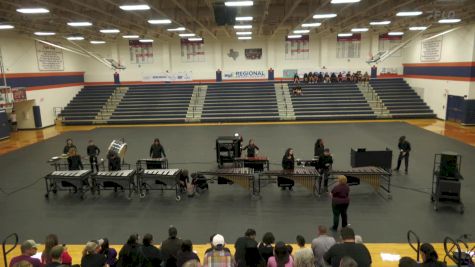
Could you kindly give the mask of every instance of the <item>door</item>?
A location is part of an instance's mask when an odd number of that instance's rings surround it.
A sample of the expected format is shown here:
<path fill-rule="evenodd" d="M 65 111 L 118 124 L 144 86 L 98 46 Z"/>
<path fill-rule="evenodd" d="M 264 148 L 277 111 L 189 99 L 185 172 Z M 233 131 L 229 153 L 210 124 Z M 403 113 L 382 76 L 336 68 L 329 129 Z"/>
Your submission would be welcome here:
<path fill-rule="evenodd" d="M 462 122 L 463 118 L 463 112 L 464 98 L 461 96 L 448 95 L 447 101 L 447 105 L 446 120 L 451 121 L 460 122 L 458 123 Z"/>

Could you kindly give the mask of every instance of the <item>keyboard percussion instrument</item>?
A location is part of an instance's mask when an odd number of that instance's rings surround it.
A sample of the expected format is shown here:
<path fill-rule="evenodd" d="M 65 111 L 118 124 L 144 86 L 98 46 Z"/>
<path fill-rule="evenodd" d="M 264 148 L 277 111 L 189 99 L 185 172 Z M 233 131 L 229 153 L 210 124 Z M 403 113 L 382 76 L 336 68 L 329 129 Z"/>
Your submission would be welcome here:
<path fill-rule="evenodd" d="M 135 182 L 135 170 L 120 170 L 118 171 L 102 171 L 95 173 L 91 176 L 93 183 L 94 189 L 100 195 L 101 190 L 111 190 L 118 191 L 119 188 L 123 191 L 127 189 L 129 194 L 129 199 L 135 190 L 136 183 Z"/>
<path fill-rule="evenodd" d="M 274 180 L 277 177 L 283 177 L 287 179 L 290 179 L 306 188 L 311 191 L 314 195 L 318 195 L 319 192 L 318 187 L 318 180 L 321 176 L 315 168 L 311 167 L 297 167 L 292 170 L 275 170 L 265 171 L 260 174 L 260 180 L 263 181 L 266 179 L 270 179 Z"/>
<path fill-rule="evenodd" d="M 242 167 L 243 168 L 230 168 L 220 169 L 209 171 L 198 172 L 197 175 L 202 175 L 208 177 L 212 177 L 208 180 L 214 182 L 215 178 L 220 177 L 225 179 L 244 188 L 245 189 L 250 191 L 252 195 L 256 195 L 259 191 L 255 184 L 255 174 L 254 169 Z"/>
<path fill-rule="evenodd" d="M 263 156 L 257 156 L 255 157 L 242 157 L 236 158 L 234 159 L 234 163 L 236 168 L 241 168 L 245 167 L 254 169 L 254 171 L 258 171 L 269 170 L 269 161 L 267 157 Z"/>
<path fill-rule="evenodd" d="M 46 193 L 44 197 L 49 198 L 50 191 L 55 194 L 59 191 L 69 191 L 74 193 L 79 192 L 82 200 L 86 192 L 91 188 L 89 179 L 92 172 L 91 170 L 71 170 L 73 171 L 65 170 L 55 171 L 45 176 Z"/>
<path fill-rule="evenodd" d="M 137 171 L 137 184 L 139 188 L 140 197 L 142 198 L 151 190 L 174 190 L 176 195 L 176 199 L 178 202 L 181 198 L 181 191 L 180 176 L 183 170 L 179 169 L 141 169 Z"/>
<path fill-rule="evenodd" d="M 361 180 L 362 181 L 370 185 L 376 192 L 381 193 L 381 190 L 387 193 L 389 199 L 391 196 L 391 187 L 390 189 L 392 172 L 380 167 L 368 166 L 370 167 L 362 167 L 354 168 L 344 171 L 332 170 L 330 174 L 334 177 L 338 175 L 343 175 L 347 177 L 348 183 L 350 185 L 359 185 Z"/>

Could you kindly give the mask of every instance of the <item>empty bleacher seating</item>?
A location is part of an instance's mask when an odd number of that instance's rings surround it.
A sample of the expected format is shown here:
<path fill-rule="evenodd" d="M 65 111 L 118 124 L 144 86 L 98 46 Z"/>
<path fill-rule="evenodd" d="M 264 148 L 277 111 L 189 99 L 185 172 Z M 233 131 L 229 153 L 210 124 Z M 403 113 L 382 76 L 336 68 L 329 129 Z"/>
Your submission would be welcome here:
<path fill-rule="evenodd" d="M 436 117 L 434 113 L 415 91 L 401 78 L 396 78 L 392 79 L 371 79 L 370 84 L 388 109 L 393 118 L 431 118 Z"/>

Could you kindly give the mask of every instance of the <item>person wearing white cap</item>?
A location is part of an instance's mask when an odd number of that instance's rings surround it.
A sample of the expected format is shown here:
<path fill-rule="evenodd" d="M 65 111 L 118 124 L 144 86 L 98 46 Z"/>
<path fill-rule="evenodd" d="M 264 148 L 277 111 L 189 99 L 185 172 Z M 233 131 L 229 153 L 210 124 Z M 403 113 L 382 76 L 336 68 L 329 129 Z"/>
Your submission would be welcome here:
<path fill-rule="evenodd" d="M 26 261 L 30 263 L 33 267 L 41 267 L 42 265 L 40 260 L 36 258 L 31 257 L 35 255 L 36 255 L 37 251 L 38 245 L 34 240 L 25 240 L 21 245 L 21 251 L 22 255 L 12 258 L 9 265 L 11 267 L 17 263 L 24 261 Z"/>
<path fill-rule="evenodd" d="M 204 259 L 203 267 L 229 267 L 233 266 L 233 259 L 232 255 L 229 250 L 225 249 L 225 241 L 223 236 L 219 234 L 215 234 L 212 240 L 212 249 L 205 254 Z"/>

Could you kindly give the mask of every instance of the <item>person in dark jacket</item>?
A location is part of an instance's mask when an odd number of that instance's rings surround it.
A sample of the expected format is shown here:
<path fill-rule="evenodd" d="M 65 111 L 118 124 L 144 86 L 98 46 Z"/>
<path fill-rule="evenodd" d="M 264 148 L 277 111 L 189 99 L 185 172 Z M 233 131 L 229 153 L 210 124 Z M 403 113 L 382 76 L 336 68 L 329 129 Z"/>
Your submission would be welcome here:
<path fill-rule="evenodd" d="M 434 248 L 431 244 L 427 243 L 423 243 L 420 248 L 421 255 L 423 262 L 418 266 L 425 267 L 444 267 L 448 266 L 445 263 L 438 260 L 438 255 Z"/>
<path fill-rule="evenodd" d="M 97 172 L 99 172 L 99 169 L 98 162 L 97 158 L 100 153 L 100 149 L 94 144 L 93 140 L 89 140 L 89 144 L 87 148 L 87 153 L 89 157 L 89 161 L 91 166 L 91 170 L 94 171 L 94 167 L 95 167 Z"/>
<path fill-rule="evenodd" d="M 331 191 L 332 200 L 333 222 L 332 230 L 335 231 L 338 229 L 339 221 L 340 215 L 342 219 L 342 228 L 346 227 L 348 224 L 347 211 L 350 201 L 349 195 L 350 189 L 347 184 L 347 180 L 346 176 L 341 175 L 337 177 L 338 183 Z"/>
<path fill-rule="evenodd" d="M 318 138 L 314 146 L 314 157 L 319 157 L 323 155 L 324 151 L 324 143 L 322 139 L 320 138 Z"/>
<path fill-rule="evenodd" d="M 400 153 L 398 159 L 396 171 L 399 171 L 401 164 L 402 159 L 404 159 L 405 163 L 405 170 L 406 174 L 408 172 L 408 168 L 409 154 L 411 150 L 411 146 L 409 142 L 407 141 L 405 136 L 401 136 L 399 139 L 398 146 Z"/>
<path fill-rule="evenodd" d="M 193 251 L 192 242 L 189 240 L 184 240 L 181 246 L 181 249 L 177 256 L 177 261 L 176 266 L 178 267 L 182 267 L 185 263 L 189 261 L 194 260 L 200 261 L 198 256 Z"/>
<path fill-rule="evenodd" d="M 152 159 L 158 159 L 163 157 L 164 159 L 166 156 L 166 155 L 165 151 L 158 138 L 155 138 L 153 143 L 150 148 L 149 155 Z M 152 163 L 149 163 L 147 166 L 148 169 L 160 169 L 163 167 L 162 166 L 161 162 L 156 162 Z"/>
<path fill-rule="evenodd" d="M 122 248 L 119 253 L 119 258 L 117 264 L 118 267 L 132 267 L 141 266 L 144 261 L 144 257 L 142 252 L 141 250 L 141 246 L 138 242 L 138 234 L 134 234 L 129 237 L 129 238 L 126 243 Z"/>
<path fill-rule="evenodd" d="M 113 151 L 109 151 L 108 155 L 107 153 L 108 165 L 108 170 L 111 171 L 116 171 L 121 170 L 121 159 L 119 155 L 115 152 Z"/>
<path fill-rule="evenodd" d="M 235 256 L 236 267 L 256 267 L 261 265 L 263 261 L 258 249 L 258 244 L 255 240 L 256 236 L 256 231 L 253 229 L 249 229 L 245 231 L 245 236 L 238 238 L 235 244 L 235 251 L 236 249 Z"/>
<path fill-rule="evenodd" d="M 331 265 L 333 267 L 341 267 L 341 260 L 347 257 L 349 257 L 356 262 L 358 267 L 370 267 L 372 263 L 372 260 L 370 252 L 364 244 L 358 243 L 355 242 L 355 237 L 354 230 L 348 227 L 342 228 L 340 233 L 341 235 L 342 242 L 334 245 L 325 253 L 323 257 L 326 263 Z"/>
<path fill-rule="evenodd" d="M 247 150 L 247 157 L 254 157 L 256 156 L 256 152 L 259 151 L 259 148 L 255 143 L 253 139 L 250 139 L 249 142 L 249 144 L 243 148 L 241 149 L 243 150 Z"/>
<path fill-rule="evenodd" d="M 165 267 L 176 267 L 177 265 L 177 257 L 178 253 L 181 249 L 181 248 L 183 241 L 177 237 L 178 232 L 176 228 L 172 226 L 171 226 L 168 231 L 169 235 L 168 239 L 162 242 L 161 247 L 160 245 L 162 256 L 162 260 L 165 264 Z"/>
<path fill-rule="evenodd" d="M 317 166 L 317 168 L 320 174 L 322 174 L 324 183 L 324 192 L 328 192 L 328 182 L 330 174 L 330 171 L 333 163 L 333 159 L 329 149 L 327 147 L 324 151 L 323 155 L 319 158 Z"/>
<path fill-rule="evenodd" d="M 73 143 L 72 139 L 69 138 L 66 140 L 66 144 L 64 148 L 63 149 L 63 154 L 68 154 L 70 149 L 73 148 L 77 149 L 75 145 Z"/>
<path fill-rule="evenodd" d="M 145 234 L 143 238 L 142 247 L 141 247 L 144 258 L 144 266 L 155 267 L 159 267 L 161 266 L 162 258 L 160 249 L 159 249 L 153 245 L 153 236 L 150 234 Z"/>
<path fill-rule="evenodd" d="M 68 159 L 67 157 L 68 165 L 68 169 L 71 170 L 82 170 L 83 168 L 81 157 L 78 153 L 77 155 L 77 151 L 75 147 L 71 147 L 68 153 Z"/>
<path fill-rule="evenodd" d="M 111 267 L 115 267 L 117 263 L 117 251 L 109 246 L 109 242 L 108 238 L 104 238 L 99 240 L 98 241 L 100 248 L 99 254 L 104 255 L 104 256 L 106 259 L 106 263 Z"/>
<path fill-rule="evenodd" d="M 295 166 L 295 163 L 294 152 L 292 148 L 288 148 L 285 153 L 282 160 L 282 166 L 283 170 L 288 171 L 293 171 Z M 278 186 L 282 188 L 284 191 L 287 187 L 290 191 L 294 185 L 294 181 L 290 179 L 288 179 L 284 177 L 278 177 Z"/>
<path fill-rule="evenodd" d="M 266 233 L 265 233 L 262 239 L 262 243 L 261 241 L 258 245 L 259 252 L 263 259 L 266 264 L 268 260 L 273 254 L 274 249 L 273 245 L 275 242 L 275 238 L 273 234 L 274 233 L 268 232 Z"/>

